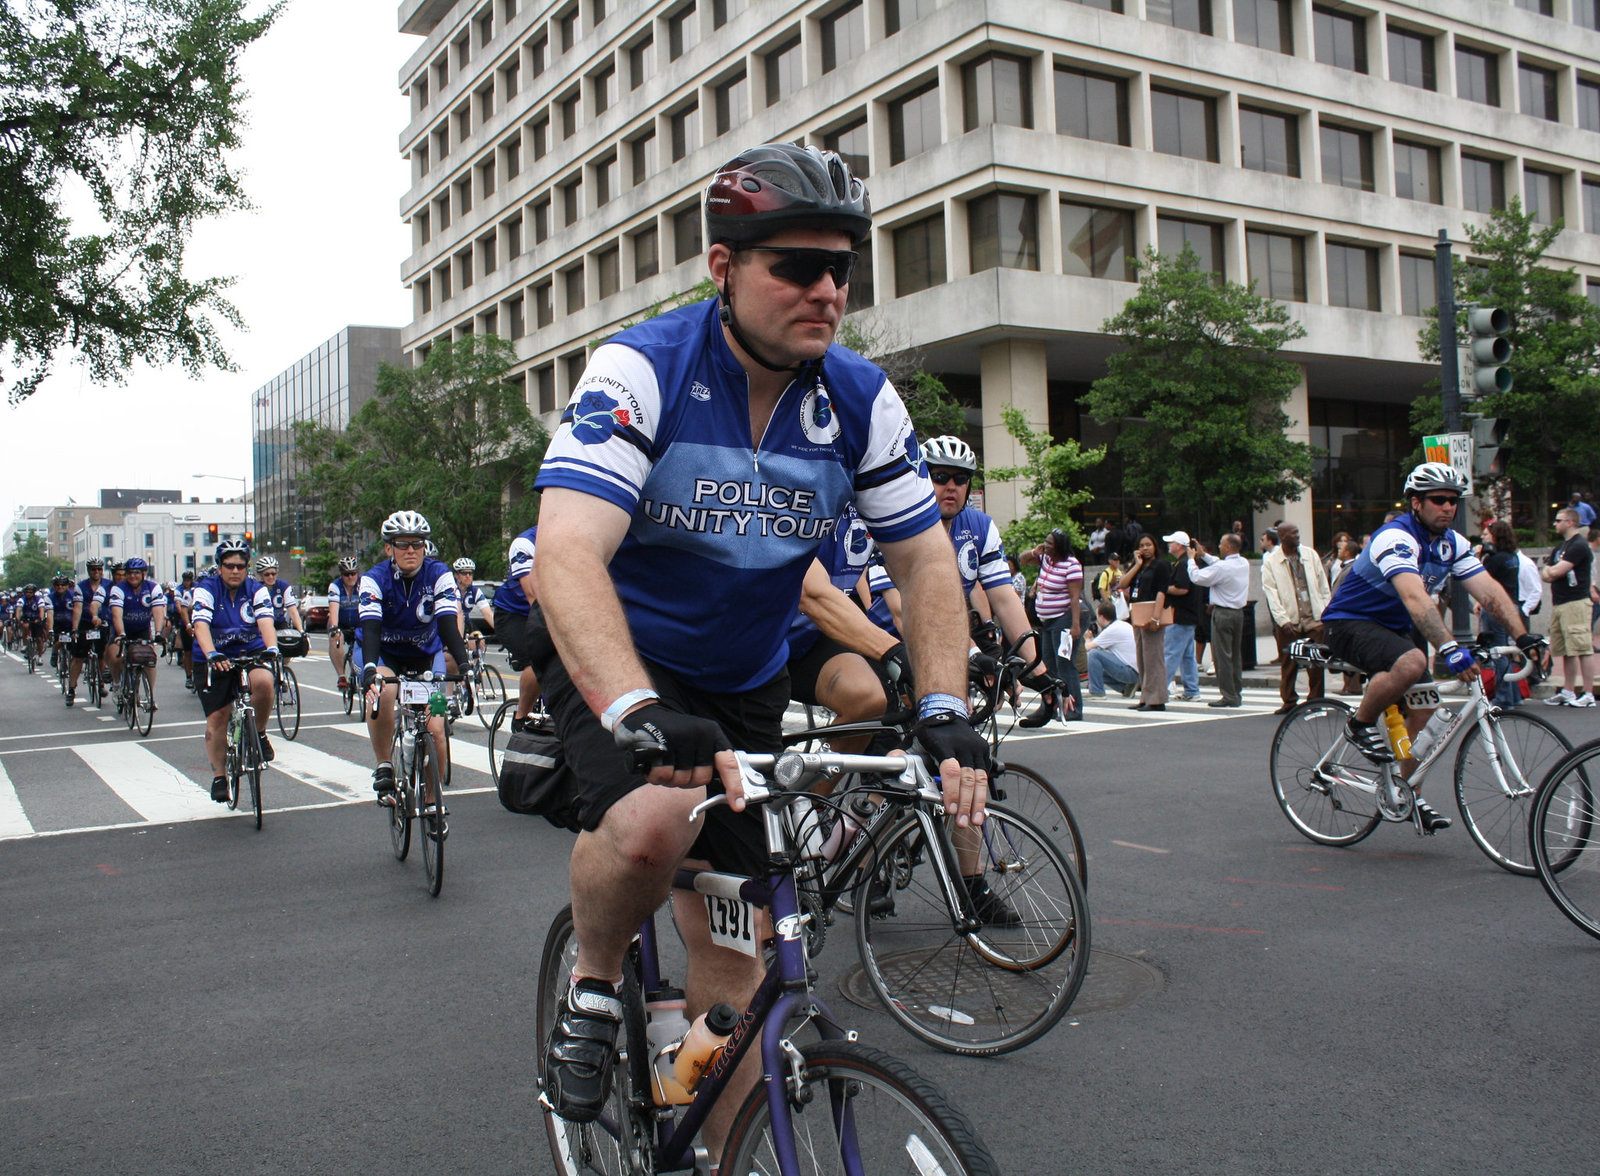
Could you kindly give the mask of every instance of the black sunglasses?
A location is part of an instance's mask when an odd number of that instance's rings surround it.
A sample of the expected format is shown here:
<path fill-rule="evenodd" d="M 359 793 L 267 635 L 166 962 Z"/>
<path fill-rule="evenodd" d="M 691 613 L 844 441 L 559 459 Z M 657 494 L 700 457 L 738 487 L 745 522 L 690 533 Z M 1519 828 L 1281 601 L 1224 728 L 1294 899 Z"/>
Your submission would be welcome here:
<path fill-rule="evenodd" d="M 242 570 L 246 569 L 248 565 L 246 563 L 230 562 L 224 562 L 219 565 L 221 568 L 229 570 Z"/>
<path fill-rule="evenodd" d="M 966 486 L 971 482 L 972 474 L 964 471 L 955 471 L 939 470 L 930 472 L 929 476 L 933 483 L 941 486 L 953 482 L 958 486 Z"/>
<path fill-rule="evenodd" d="M 1456 506 L 1459 502 L 1459 497 L 1450 495 L 1426 495 L 1425 500 L 1434 505 L 1442 507 L 1447 506 Z"/>
<path fill-rule="evenodd" d="M 765 252 L 781 255 L 769 267 L 769 272 L 774 276 L 802 287 L 807 288 L 819 281 L 825 272 L 832 272 L 836 286 L 843 287 L 849 283 L 859 255 L 848 250 L 829 250 L 806 247 L 782 247 L 757 245 L 741 247 L 745 250 Z"/>
<path fill-rule="evenodd" d="M 414 550 L 424 550 L 426 547 L 426 541 L 414 540 L 405 541 L 399 540 L 395 540 L 390 544 L 397 550 L 403 551 Z"/>

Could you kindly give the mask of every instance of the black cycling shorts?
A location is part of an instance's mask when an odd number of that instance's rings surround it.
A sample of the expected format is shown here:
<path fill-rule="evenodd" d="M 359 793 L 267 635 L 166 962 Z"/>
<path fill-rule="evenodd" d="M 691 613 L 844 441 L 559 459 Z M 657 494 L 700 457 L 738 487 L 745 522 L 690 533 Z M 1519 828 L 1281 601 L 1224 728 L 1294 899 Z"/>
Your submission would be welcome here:
<path fill-rule="evenodd" d="M 203 658 L 195 656 L 193 668 L 193 679 L 196 694 L 202 704 L 204 713 L 208 716 L 231 705 L 239 691 L 238 673 L 233 669 L 213 682 L 209 664 Z"/>
<path fill-rule="evenodd" d="M 821 705 L 816 695 L 817 683 L 826 665 L 833 657 L 854 652 L 825 634 L 819 634 L 809 650 L 800 656 L 791 658 L 787 667 L 789 675 L 791 696 L 795 701 L 808 705 Z M 875 672 L 876 664 L 864 658 Z M 888 703 L 886 694 L 884 705 L 887 711 Z"/>
<path fill-rule="evenodd" d="M 537 671 L 537 666 L 554 656 L 554 647 L 540 612 L 536 617 L 495 608 L 494 613 L 494 631 L 506 650 L 509 667 L 518 672 L 531 666 Z"/>
<path fill-rule="evenodd" d="M 1389 672 L 1406 653 L 1419 648 L 1427 656 L 1427 643 L 1416 630 L 1403 634 L 1376 622 L 1341 619 L 1326 622 L 1326 642 L 1333 656 L 1356 666 L 1368 676 Z M 1423 680 L 1431 680 L 1431 675 L 1425 667 Z"/>
<path fill-rule="evenodd" d="M 111 636 L 111 628 L 108 622 L 97 627 L 101 637 L 91 643 L 83 635 L 89 630 L 82 626 L 74 632 L 70 644 L 70 652 L 72 657 L 79 659 L 86 657 L 92 644 L 97 655 L 103 656 Z"/>

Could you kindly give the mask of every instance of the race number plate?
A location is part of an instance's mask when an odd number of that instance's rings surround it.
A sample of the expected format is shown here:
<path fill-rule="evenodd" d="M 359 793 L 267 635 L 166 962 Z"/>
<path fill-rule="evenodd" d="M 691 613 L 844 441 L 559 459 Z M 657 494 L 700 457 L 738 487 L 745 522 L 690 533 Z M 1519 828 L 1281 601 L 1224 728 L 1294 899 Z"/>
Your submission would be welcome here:
<path fill-rule="evenodd" d="M 432 692 L 432 683 L 417 681 L 401 681 L 400 686 L 400 701 L 402 705 L 427 705 Z"/>
<path fill-rule="evenodd" d="M 756 908 L 752 903 L 724 898 L 716 895 L 706 895 L 711 937 L 716 945 L 737 951 L 752 957 L 757 955 L 754 927 Z"/>
<path fill-rule="evenodd" d="M 83 631 L 83 640 L 90 641 L 98 640 L 100 636 L 100 632 L 97 628 Z"/>
<path fill-rule="evenodd" d="M 1407 691 L 1404 701 L 1407 709 L 1423 709 L 1436 708 L 1441 705 L 1442 699 L 1437 688 L 1430 686 L 1417 686 Z"/>

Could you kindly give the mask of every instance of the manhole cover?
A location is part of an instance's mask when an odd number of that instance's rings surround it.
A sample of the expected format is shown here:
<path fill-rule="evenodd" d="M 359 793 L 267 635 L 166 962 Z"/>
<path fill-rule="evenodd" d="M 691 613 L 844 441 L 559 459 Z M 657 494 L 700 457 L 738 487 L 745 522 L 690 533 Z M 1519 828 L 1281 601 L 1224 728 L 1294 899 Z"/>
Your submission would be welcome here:
<path fill-rule="evenodd" d="M 879 959 L 879 965 L 892 984 L 914 973 L 928 989 L 957 999 L 979 995 L 995 996 L 994 987 L 1021 984 L 1032 987 L 1045 978 L 1027 973 L 1011 973 L 977 964 L 965 957 L 959 977 L 952 968 L 938 968 L 938 954 L 954 960 L 955 953 L 908 951 Z M 1089 967 L 1082 986 L 1069 1011 L 1072 1016 L 1127 1008 L 1144 996 L 1161 991 L 1165 978 L 1157 968 L 1143 961 L 1116 953 L 1091 949 Z M 848 970 L 840 980 L 841 993 L 853 1003 L 870 1011 L 879 1008 L 879 1002 L 868 983 L 864 970 L 858 965 Z M 991 1004 L 992 1000 L 962 1001 L 962 1007 L 969 1011 Z"/>

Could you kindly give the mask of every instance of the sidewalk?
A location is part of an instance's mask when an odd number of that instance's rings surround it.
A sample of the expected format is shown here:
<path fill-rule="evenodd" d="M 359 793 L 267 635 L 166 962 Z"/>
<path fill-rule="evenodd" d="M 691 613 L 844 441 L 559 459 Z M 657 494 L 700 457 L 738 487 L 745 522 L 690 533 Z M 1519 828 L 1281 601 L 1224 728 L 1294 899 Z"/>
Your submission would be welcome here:
<path fill-rule="evenodd" d="M 1242 674 L 1242 687 L 1247 688 L 1262 688 L 1276 691 L 1279 687 L 1279 666 L 1272 663 L 1277 656 L 1276 639 L 1270 636 L 1257 636 L 1257 666 L 1253 669 L 1245 669 Z M 1216 689 L 1215 673 L 1210 671 L 1209 653 L 1202 666 L 1200 677 L 1202 692 Z M 1531 695 L 1532 699 L 1542 699 L 1555 694 L 1557 687 L 1546 681 L 1533 686 Z M 1446 695 L 1464 692 L 1464 687 L 1455 682 L 1440 682 L 1440 690 Z M 1305 677 L 1303 672 L 1297 681 L 1298 692 L 1303 699 L 1306 690 Z M 1338 689 L 1329 689 L 1327 693 L 1338 696 Z"/>

